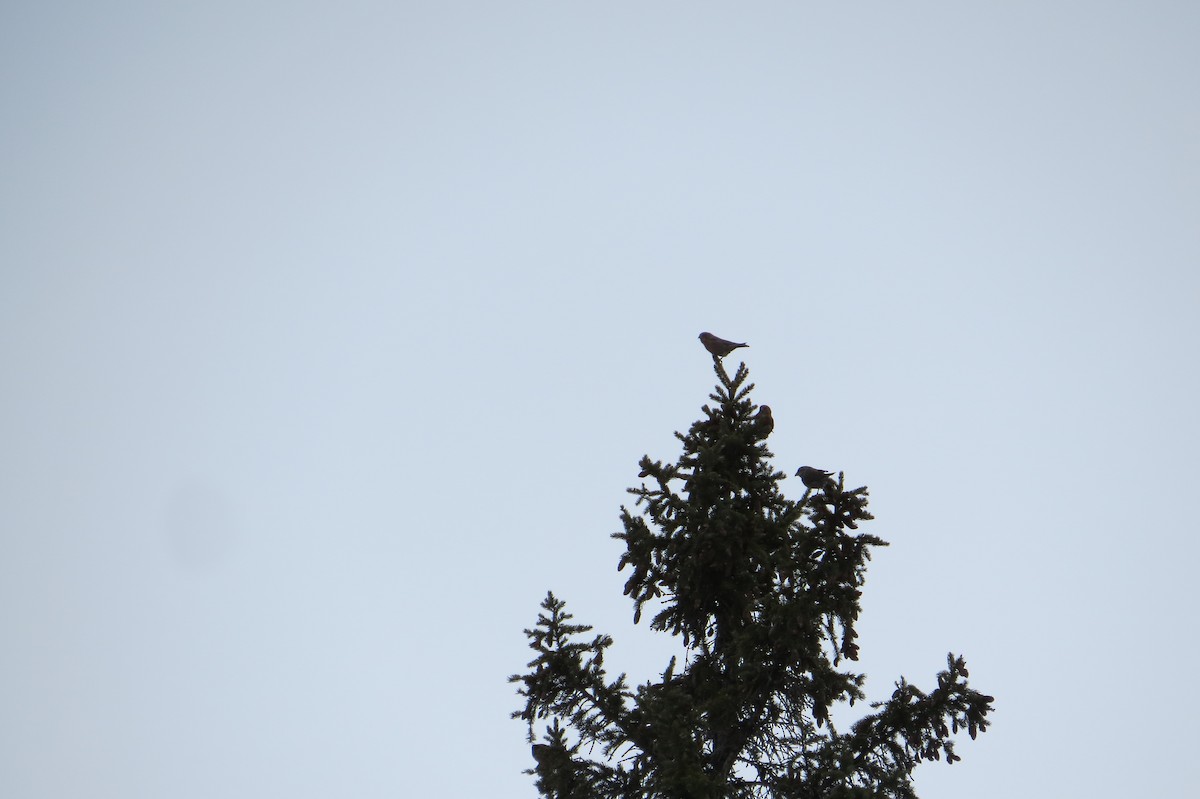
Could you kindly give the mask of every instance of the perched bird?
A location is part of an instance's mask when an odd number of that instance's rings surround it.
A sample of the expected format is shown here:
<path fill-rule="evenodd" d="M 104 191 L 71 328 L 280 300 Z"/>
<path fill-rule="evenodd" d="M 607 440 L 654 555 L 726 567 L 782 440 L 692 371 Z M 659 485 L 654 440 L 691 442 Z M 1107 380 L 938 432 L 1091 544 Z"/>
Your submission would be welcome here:
<path fill-rule="evenodd" d="M 532 744 L 532 755 L 539 764 L 545 764 L 553 757 L 554 749 L 546 744 Z"/>
<path fill-rule="evenodd" d="M 546 796 L 574 797 L 581 795 L 578 791 L 579 781 L 569 753 L 561 746 L 552 746 L 544 744 L 532 744 L 532 754 L 537 764 L 535 769 L 547 791 Z"/>
<path fill-rule="evenodd" d="M 800 477 L 804 485 L 810 489 L 827 488 L 836 488 L 836 485 L 832 479 L 832 472 L 830 472 L 808 466 L 802 466 L 796 471 L 796 476 Z"/>
<path fill-rule="evenodd" d="M 766 438 L 773 431 L 774 423 L 771 408 L 766 405 L 762 405 L 755 416 L 751 417 L 751 423 L 753 424 L 756 437 L 761 438 Z"/>
<path fill-rule="evenodd" d="M 738 348 L 749 346 L 745 343 L 737 343 L 726 340 L 716 336 L 708 332 L 702 332 L 698 337 L 705 348 L 716 358 L 721 358 Z"/>
<path fill-rule="evenodd" d="M 552 772 L 562 769 L 570 764 L 570 755 L 563 747 L 534 743 L 531 748 L 533 757 L 537 763 L 539 768 Z"/>

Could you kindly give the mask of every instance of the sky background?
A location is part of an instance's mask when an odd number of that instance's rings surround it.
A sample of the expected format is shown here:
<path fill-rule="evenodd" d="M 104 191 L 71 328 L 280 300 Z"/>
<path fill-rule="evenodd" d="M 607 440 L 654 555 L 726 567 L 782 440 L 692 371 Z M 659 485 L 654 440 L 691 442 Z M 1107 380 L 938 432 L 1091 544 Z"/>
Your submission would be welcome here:
<path fill-rule="evenodd" d="M 643 454 L 669 460 L 716 382 L 699 331 L 744 341 L 757 402 L 773 406 L 777 467 L 824 466 L 871 488 L 872 532 L 888 540 L 868 572 L 859 641 L 871 699 L 887 698 L 900 674 L 929 689 L 949 650 L 967 656 L 972 686 L 997 698 L 992 730 L 958 746 L 963 762 L 919 767 L 922 798 L 1175 795 L 1194 780 L 1197 651 L 1196 528 L 1200 313 L 1200 6 L 1183 2 L 347 3 L 4 2 L 0 17 L 0 796 L 30 798 L 535 796 L 511 675 L 531 658 L 523 633 L 551 588 L 577 617 L 616 638 L 607 666 L 642 681 L 661 670 L 674 645 L 632 623 L 612 534 Z"/>

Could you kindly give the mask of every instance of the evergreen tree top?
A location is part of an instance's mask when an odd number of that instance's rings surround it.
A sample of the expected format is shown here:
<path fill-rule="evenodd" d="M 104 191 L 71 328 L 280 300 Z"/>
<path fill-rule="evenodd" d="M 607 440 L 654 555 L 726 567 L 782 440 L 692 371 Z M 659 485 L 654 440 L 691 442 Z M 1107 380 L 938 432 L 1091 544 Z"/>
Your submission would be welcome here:
<path fill-rule="evenodd" d="M 633 600 L 635 623 L 648 605 L 656 610 L 649 627 L 679 638 L 683 660 L 671 658 L 659 680 L 630 689 L 623 674 L 610 681 L 602 665 L 610 636 L 585 637 L 591 627 L 570 624 L 563 601 L 548 593 L 536 627 L 525 631 L 537 655 L 524 675 L 512 675 L 526 706 L 513 714 L 527 722 L 532 740 L 535 720 L 549 720 L 544 741 L 533 750 L 539 789 L 550 797 L 704 797 L 914 797 L 911 770 L 925 758 L 957 760 L 950 733 L 964 727 L 972 736 L 987 728 L 991 698 L 967 688 L 964 660 L 951 654 L 934 690 L 926 695 L 900 677 L 895 693 L 844 733 L 833 729 L 829 711 L 834 703 L 862 701 L 865 676 L 845 668 L 860 653 L 855 629 L 870 550 L 887 542 L 857 530 L 868 519 L 866 486 L 847 490 L 843 476 L 803 466 L 799 472 L 806 491 L 797 499 L 786 498 L 767 443 L 775 424 L 771 408 L 753 403 L 745 363 L 730 377 L 722 361 L 734 342 L 701 341 L 712 354 L 718 383 L 700 417 L 680 439 L 682 451 L 673 464 L 642 457 L 634 509 L 621 507 L 622 531 L 613 534 L 626 545 L 617 568 L 630 571 L 623 592 Z"/>

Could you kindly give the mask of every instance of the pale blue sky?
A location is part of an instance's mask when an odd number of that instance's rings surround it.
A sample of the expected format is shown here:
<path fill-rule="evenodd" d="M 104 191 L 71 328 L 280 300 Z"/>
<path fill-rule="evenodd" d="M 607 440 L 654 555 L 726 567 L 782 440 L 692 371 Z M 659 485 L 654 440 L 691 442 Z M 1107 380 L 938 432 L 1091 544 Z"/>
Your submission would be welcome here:
<path fill-rule="evenodd" d="M 773 406 L 778 467 L 823 465 L 872 488 L 873 532 L 892 542 L 871 565 L 860 632 L 869 695 L 886 698 L 898 674 L 929 687 L 948 650 L 966 655 L 974 686 L 997 697 L 993 730 L 960 748 L 963 763 L 919 770 L 923 798 L 1174 795 L 1194 781 L 1197 533 L 1192 514 L 1200 399 L 1200 10 L 1192 3 L 1038 2 L 986 3 L 6 3 L 0 10 L 0 584 L 0 796 L 135 799 L 241 797 L 535 796 L 509 675 L 529 660 L 522 632 L 549 587 L 584 621 L 616 636 L 611 666 L 642 680 L 662 668 L 671 645 L 632 625 L 611 534 L 642 454 L 671 459 L 715 380 L 698 331 L 747 341 L 756 400 Z"/>

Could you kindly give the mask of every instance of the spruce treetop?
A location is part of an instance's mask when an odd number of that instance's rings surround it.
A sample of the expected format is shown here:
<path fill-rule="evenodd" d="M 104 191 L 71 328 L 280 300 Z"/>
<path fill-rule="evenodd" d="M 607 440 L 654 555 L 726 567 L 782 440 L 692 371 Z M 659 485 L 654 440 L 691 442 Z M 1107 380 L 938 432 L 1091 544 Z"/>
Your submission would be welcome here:
<path fill-rule="evenodd" d="M 973 736 L 987 728 L 992 699 L 967 687 L 965 661 L 951 654 L 934 690 L 925 694 L 900 677 L 893 695 L 843 733 L 835 729 L 829 714 L 834 703 L 863 701 L 865 676 L 847 668 L 860 653 L 855 629 L 870 550 L 888 543 L 857 528 L 868 519 L 866 486 L 847 490 L 843 475 L 800 469 L 805 490 L 799 499 L 788 499 L 780 488 L 787 475 L 773 467 L 767 441 L 775 425 L 771 409 L 754 404 L 744 362 L 730 377 L 721 360 L 730 350 L 701 339 L 712 355 L 718 384 L 687 435 L 676 433 L 683 451 L 673 464 L 642 457 L 633 509 L 620 507 L 621 531 L 613 534 L 626 545 L 617 568 L 630 571 L 623 591 L 633 602 L 635 623 L 651 608 L 650 629 L 678 637 L 681 657 L 672 657 L 659 678 L 631 689 L 624 674 L 609 680 L 602 664 L 612 638 L 571 623 L 564 602 L 549 592 L 536 626 L 525 631 L 536 654 L 527 673 L 511 676 L 525 702 L 513 715 L 526 722 L 532 742 L 537 722 L 547 722 L 543 739 L 533 750 L 538 787 L 545 797 L 723 799 L 731 797 L 914 797 L 911 772 L 924 759 L 957 760 L 951 736 L 961 728 Z"/>

